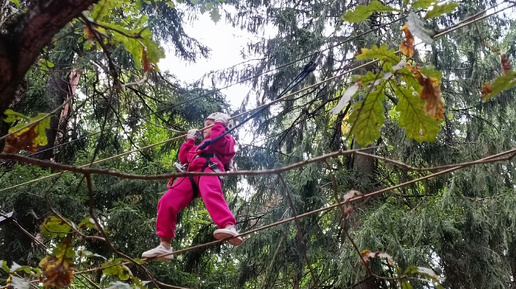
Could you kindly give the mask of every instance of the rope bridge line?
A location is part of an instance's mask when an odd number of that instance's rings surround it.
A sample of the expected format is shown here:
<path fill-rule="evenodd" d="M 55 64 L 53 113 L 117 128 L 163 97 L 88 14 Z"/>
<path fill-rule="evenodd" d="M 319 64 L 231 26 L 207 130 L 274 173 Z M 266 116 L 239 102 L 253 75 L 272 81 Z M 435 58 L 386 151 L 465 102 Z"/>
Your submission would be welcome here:
<path fill-rule="evenodd" d="M 363 195 L 355 195 L 351 198 L 340 201 L 336 194 L 335 203 L 327 206 L 297 215 L 247 231 L 241 233 L 237 236 L 244 237 L 277 226 L 317 214 L 335 209 L 361 201 L 407 186 L 443 175 L 464 168 L 476 165 L 483 164 L 493 163 L 511 160 L 516 154 L 516 147 L 509 150 L 473 161 L 460 163 L 447 168 L 443 167 L 441 171 L 435 172 L 425 176 L 382 189 Z M 175 251 L 166 255 L 177 255 L 202 248 L 218 245 L 226 240 L 217 240 L 188 247 L 180 250 Z M 120 263 L 108 266 L 93 268 L 73 273 L 79 275 L 105 269 L 114 266 L 122 265 Z M 290 166 L 291 170 L 313 162 L 303 162 L 298 166 Z M 383 158 L 384 161 L 388 161 L 396 165 L 403 164 L 397 161 Z M 433 168 L 421 168 L 418 170 L 432 171 L 439 167 Z M 362 155 L 374 157 L 372 154 L 361 153 Z M 125 261 L 122 264 L 128 265 L 133 263 Z M 279 174 L 279 172 L 266 172 L 269 174 Z M 173 286 L 169 288 L 184 288 Z M 319 161 L 326 161 L 326 159 L 319 159 Z M 402 167 L 410 167 L 407 164 Z M 358 153 L 356 150 L 354 153 Z"/>

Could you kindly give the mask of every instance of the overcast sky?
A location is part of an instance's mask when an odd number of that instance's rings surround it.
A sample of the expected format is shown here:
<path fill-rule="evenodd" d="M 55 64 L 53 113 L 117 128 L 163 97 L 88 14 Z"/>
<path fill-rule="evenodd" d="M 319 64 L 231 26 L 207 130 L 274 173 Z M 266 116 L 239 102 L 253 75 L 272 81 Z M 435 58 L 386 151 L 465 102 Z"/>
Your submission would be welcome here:
<path fill-rule="evenodd" d="M 188 35 L 196 39 L 211 49 L 210 57 L 207 59 L 202 59 L 195 63 L 190 63 L 179 59 L 174 55 L 174 51 L 166 51 L 166 58 L 161 60 L 158 65 L 162 71 L 169 71 L 187 84 L 199 79 L 206 73 L 230 67 L 243 61 L 240 51 L 248 40 L 249 35 L 224 23 L 223 19 L 214 24 L 207 12 L 199 16 L 199 19 L 190 25 L 185 25 L 185 30 Z M 236 85 L 222 91 L 234 108 L 240 106 L 242 100 L 248 88 L 242 85 Z M 218 89 L 225 85 L 219 85 Z"/>

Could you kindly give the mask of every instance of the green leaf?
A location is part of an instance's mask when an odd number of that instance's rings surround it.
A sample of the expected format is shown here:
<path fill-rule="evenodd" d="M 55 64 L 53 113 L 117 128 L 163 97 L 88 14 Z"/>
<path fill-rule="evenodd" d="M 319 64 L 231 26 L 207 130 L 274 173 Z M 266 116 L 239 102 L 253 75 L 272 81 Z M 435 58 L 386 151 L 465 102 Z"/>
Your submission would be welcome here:
<path fill-rule="evenodd" d="M 95 21 L 105 21 L 109 19 L 111 15 L 111 11 L 115 8 L 117 8 L 125 2 L 121 1 L 116 1 L 100 0 L 100 1 L 93 5 L 93 10 L 90 15 L 91 15 L 91 18 Z"/>
<path fill-rule="evenodd" d="M 436 1 L 434 0 L 416 0 L 418 1 L 414 1 L 411 5 L 413 9 L 426 9 L 430 7 L 431 5 L 436 3 Z"/>
<path fill-rule="evenodd" d="M 4 119 L 5 122 L 10 123 L 11 123 L 17 120 L 24 120 L 28 121 L 29 119 L 29 118 L 22 114 L 14 111 L 10 109 L 8 109 L 3 113 L 8 117 Z"/>
<path fill-rule="evenodd" d="M 425 66 L 421 68 L 420 67 L 420 72 L 427 77 L 433 77 L 439 80 L 441 80 L 442 76 L 442 72 L 437 70 L 435 70 L 433 66 L 429 65 L 430 66 Z"/>
<path fill-rule="evenodd" d="M 81 228 L 94 228 L 95 226 L 94 220 L 91 218 L 90 217 L 86 217 L 79 223 L 78 227 Z"/>
<path fill-rule="evenodd" d="M 28 266 L 22 266 L 19 268 L 15 270 L 18 271 L 22 271 L 32 276 L 36 277 L 40 277 L 41 275 L 41 270 L 38 268 L 36 268 Z"/>
<path fill-rule="evenodd" d="M 368 83 L 372 81 L 376 81 L 380 76 L 377 75 L 377 74 L 370 72 L 372 71 L 366 71 L 368 72 L 364 75 L 353 75 L 352 77 L 352 81 L 355 82 L 359 82 L 359 80 L 362 84 L 363 85 Z"/>
<path fill-rule="evenodd" d="M 366 97 L 364 101 L 358 102 L 353 105 L 353 111 L 348 121 L 348 122 L 352 128 L 350 133 L 354 135 L 356 140 L 360 146 L 364 147 L 372 143 L 376 139 L 380 137 L 380 129 L 385 121 L 384 108 L 382 102 L 384 100 L 385 96 L 383 92 L 386 82 L 384 82 L 377 90 L 370 93 Z"/>
<path fill-rule="evenodd" d="M 367 6 L 357 6 L 354 11 L 347 11 L 345 15 L 342 16 L 342 19 L 349 22 L 354 23 L 362 21 L 366 19 L 374 12 L 386 12 L 399 11 L 399 10 L 389 6 L 387 6 L 378 1 L 374 0 Z"/>
<path fill-rule="evenodd" d="M 458 3 L 452 2 L 453 3 L 448 3 L 441 5 L 435 5 L 432 10 L 428 11 L 428 12 L 425 16 L 426 19 L 429 19 L 437 17 L 443 14 L 445 14 L 449 13 L 455 9 L 458 5 Z"/>
<path fill-rule="evenodd" d="M 62 242 L 57 245 L 54 249 L 52 253 L 55 256 L 60 259 L 67 259 L 72 260 L 75 256 L 75 252 L 68 239 L 64 239 Z"/>
<path fill-rule="evenodd" d="M 508 71 L 506 75 L 502 75 L 497 78 L 496 79 L 492 84 L 492 90 L 489 94 L 485 95 L 481 100 L 486 101 L 490 99 L 503 91 L 511 88 L 515 86 L 516 86 L 516 72 L 512 71 Z"/>
<path fill-rule="evenodd" d="M 128 280 L 131 276 L 132 275 L 128 267 L 122 264 L 124 262 L 128 260 L 122 259 L 116 259 L 109 262 L 104 263 L 103 266 L 108 268 L 103 269 L 103 273 L 107 275 L 111 275 L 116 276 L 121 280 Z"/>
<path fill-rule="evenodd" d="M 380 47 L 373 45 L 370 49 L 364 48 L 361 49 L 361 53 L 354 57 L 358 60 L 362 60 L 377 59 L 390 62 L 391 64 L 395 64 L 399 63 L 401 59 L 395 54 L 395 50 L 393 49 L 388 49 L 386 45 L 383 43 Z"/>
<path fill-rule="evenodd" d="M 399 99 L 396 110 L 400 112 L 399 125 L 405 129 L 406 134 L 409 139 L 413 139 L 419 142 L 428 141 L 434 141 L 440 130 L 439 122 L 428 116 L 424 110 L 424 100 L 421 100 L 413 88 L 408 88 L 400 87 L 396 84 L 391 82 Z"/>
<path fill-rule="evenodd" d="M 63 237 L 70 232 L 71 228 L 69 225 L 59 218 L 55 216 L 51 216 L 46 219 L 41 228 L 41 233 L 46 236 L 49 237 L 54 238 L 52 237 L 58 236 Z"/>
<path fill-rule="evenodd" d="M 18 9 L 20 8 L 20 1 L 18 0 L 9 0 L 10 2 L 15 4 Z"/>
<path fill-rule="evenodd" d="M 113 21 L 112 14 L 118 14 L 115 11 L 123 9 L 129 15 L 132 11 L 135 15 L 140 11 L 136 10 L 138 5 L 128 5 L 123 1 L 114 1 L 100 0 L 94 7 L 91 17 L 94 21 L 100 25 L 95 28 L 100 32 L 111 35 L 110 39 L 117 44 L 123 44 L 124 48 L 132 55 L 136 67 L 142 68 L 142 55 L 145 50 L 146 57 L 149 62 L 156 65 L 160 59 L 165 57 L 164 51 L 157 42 L 152 41 L 152 34 L 150 30 L 145 28 L 147 24 L 147 17 L 143 16 L 133 17 L 123 22 Z M 130 29 L 126 26 L 131 23 Z"/>
<path fill-rule="evenodd" d="M 50 68 L 54 67 L 54 63 L 46 59 L 41 58 L 41 59 L 38 60 L 38 64 L 40 68 L 41 71 L 44 72 L 44 73 L 49 71 L 49 67 Z"/>
<path fill-rule="evenodd" d="M 0 261 L 0 266 L 5 272 L 9 273 L 10 271 L 8 266 L 7 265 L 7 261 L 1 260 Z"/>
<path fill-rule="evenodd" d="M 384 71 L 388 72 L 392 70 L 392 63 L 388 62 L 384 62 L 382 68 Z"/>
<path fill-rule="evenodd" d="M 47 118 L 41 119 L 47 115 L 44 113 L 40 113 L 35 117 L 30 119 L 31 122 L 34 122 L 38 121 L 36 128 L 37 137 L 33 140 L 33 143 L 39 146 L 43 146 L 47 145 L 48 141 L 46 133 L 46 129 L 50 129 L 50 117 L 45 117 Z"/>
<path fill-rule="evenodd" d="M 134 30 L 130 31 L 123 28 L 112 23 L 104 23 L 102 24 L 114 30 L 122 31 L 125 33 L 115 33 L 112 38 L 117 42 L 123 44 L 125 48 L 133 57 L 135 65 L 139 68 L 143 67 L 142 66 L 142 55 L 144 50 L 146 51 L 146 55 L 147 59 L 150 63 L 157 64 L 160 59 L 165 57 L 164 51 L 161 48 L 156 42 L 152 41 L 152 35 L 151 31 L 147 29 L 141 30 Z M 128 35 L 132 35 L 132 37 L 126 36 Z"/>
<path fill-rule="evenodd" d="M 117 265 L 113 265 L 103 269 L 103 274 L 108 275 L 116 275 L 118 273 L 119 267 L 118 269 Z"/>

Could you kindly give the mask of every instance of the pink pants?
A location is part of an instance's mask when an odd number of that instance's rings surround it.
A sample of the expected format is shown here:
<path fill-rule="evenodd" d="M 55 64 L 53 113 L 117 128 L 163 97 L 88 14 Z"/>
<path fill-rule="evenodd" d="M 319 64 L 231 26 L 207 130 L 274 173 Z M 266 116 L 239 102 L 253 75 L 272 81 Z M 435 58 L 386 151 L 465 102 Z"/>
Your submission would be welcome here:
<path fill-rule="evenodd" d="M 174 238 L 178 212 L 185 208 L 191 202 L 193 195 L 193 191 L 190 179 L 187 177 L 181 177 L 176 180 L 173 185 L 161 198 L 158 203 L 158 212 L 156 224 L 157 235 L 165 239 Z M 206 208 L 212 219 L 219 228 L 223 228 L 229 225 L 235 225 L 236 221 L 227 204 L 224 198 L 219 178 L 216 176 L 203 176 L 199 177 L 193 177 L 199 189 L 199 194 L 202 198 Z"/>

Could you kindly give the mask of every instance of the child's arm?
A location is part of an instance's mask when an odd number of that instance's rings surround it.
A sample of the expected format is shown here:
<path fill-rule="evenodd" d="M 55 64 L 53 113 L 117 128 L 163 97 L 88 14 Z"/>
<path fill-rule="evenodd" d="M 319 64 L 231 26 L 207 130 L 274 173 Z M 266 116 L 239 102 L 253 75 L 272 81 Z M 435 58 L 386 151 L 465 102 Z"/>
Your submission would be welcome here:
<path fill-rule="evenodd" d="M 197 129 L 191 129 L 188 133 L 186 142 L 182 144 L 182 145 L 179 152 L 179 160 L 181 164 L 189 163 L 188 162 L 188 154 L 191 149 L 194 145 L 197 137 Z"/>
<path fill-rule="evenodd" d="M 206 151 L 210 153 L 215 153 L 220 161 L 224 164 L 228 163 L 232 159 L 235 154 L 235 148 L 234 150 L 235 140 L 228 133 L 226 135 L 216 141 L 207 147 Z M 220 122 L 215 122 L 211 130 L 210 139 L 214 139 L 218 137 L 224 133 L 226 129 L 224 123 Z"/>

